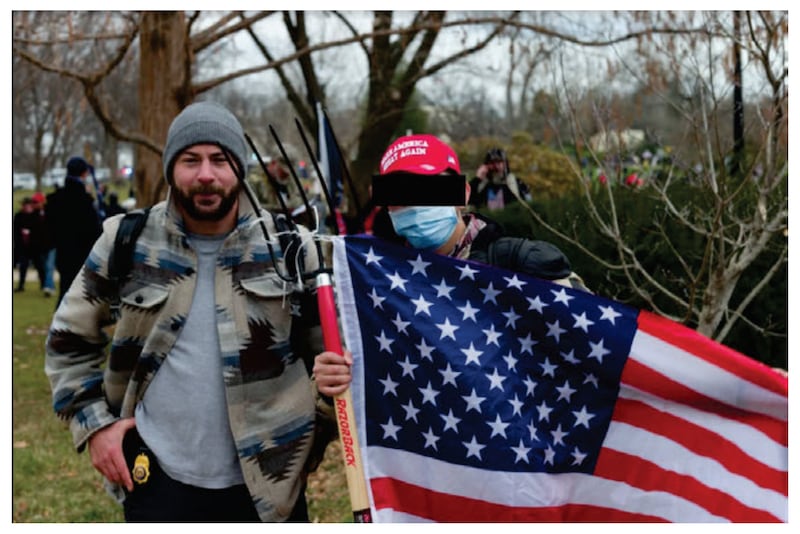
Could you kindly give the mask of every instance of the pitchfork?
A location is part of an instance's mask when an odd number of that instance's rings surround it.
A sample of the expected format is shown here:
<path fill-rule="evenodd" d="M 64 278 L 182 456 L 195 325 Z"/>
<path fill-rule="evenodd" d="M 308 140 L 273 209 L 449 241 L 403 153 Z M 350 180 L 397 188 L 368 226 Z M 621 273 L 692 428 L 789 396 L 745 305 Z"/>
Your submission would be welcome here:
<path fill-rule="evenodd" d="M 371 523 L 371 516 L 360 450 L 357 438 L 351 393 L 349 389 L 333 399 L 340 440 L 344 457 L 345 471 L 354 520 L 358 523 Z M 313 279 L 317 293 L 317 301 L 325 349 L 343 355 L 343 349 L 336 312 L 335 300 L 331 278 L 332 268 L 326 267 L 319 240 L 313 239 L 320 265 L 315 271 L 295 270 L 293 262 L 286 261 L 287 271 L 282 273 L 274 259 L 274 252 L 268 230 L 263 220 L 259 220 L 260 226 L 268 246 L 273 267 L 280 278 L 288 282 Z M 276 192 L 283 214 L 290 229 L 290 236 L 282 235 L 281 243 L 285 255 L 296 246 L 298 255 L 302 246 L 297 227 L 287 206 L 279 192 L 277 180 L 267 168 L 251 138 L 244 134 L 269 182 Z M 330 215 L 334 213 L 334 206 L 325 180 L 300 122 L 296 118 L 295 122 L 314 167 L 328 206 Z M 290 170 L 293 179 L 298 188 L 307 213 L 314 213 L 292 163 L 274 129 L 270 124 L 269 130 Z M 256 198 L 244 182 L 244 173 L 237 173 L 249 201 L 256 213 L 260 213 L 260 207 Z M 229 164 L 235 168 L 228 152 L 220 146 Z M 318 217 L 312 234 L 316 234 L 320 225 Z"/>

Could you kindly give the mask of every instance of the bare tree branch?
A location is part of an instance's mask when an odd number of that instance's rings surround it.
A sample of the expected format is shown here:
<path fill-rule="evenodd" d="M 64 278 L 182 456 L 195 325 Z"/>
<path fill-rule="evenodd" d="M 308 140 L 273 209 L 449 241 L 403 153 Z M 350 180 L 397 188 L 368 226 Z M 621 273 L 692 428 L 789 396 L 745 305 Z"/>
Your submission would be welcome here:
<path fill-rule="evenodd" d="M 118 46 L 114 55 L 104 64 L 93 72 L 79 72 L 64 68 L 59 68 L 43 62 L 39 58 L 25 50 L 15 46 L 13 51 L 27 61 L 44 71 L 49 72 L 75 80 L 83 86 L 86 99 L 107 132 L 118 139 L 137 143 L 145 146 L 158 153 L 161 153 L 161 145 L 139 133 L 122 129 L 112 115 L 97 93 L 96 88 L 123 59 L 138 35 L 138 25 L 133 25 L 129 33 L 124 34 L 124 41 Z"/>
<path fill-rule="evenodd" d="M 505 27 L 505 23 L 497 25 L 491 33 L 482 40 L 471 47 L 460 51 L 449 56 L 423 70 L 420 70 L 416 75 L 408 77 L 408 80 L 415 83 L 422 78 L 430 76 L 441 70 L 443 68 L 462 58 L 467 57 L 484 48 L 502 32 Z M 512 21 L 519 15 L 516 11 L 511 17 Z"/>
<path fill-rule="evenodd" d="M 781 252 L 780 257 L 776 260 L 768 271 L 752 289 L 748 293 L 736 309 L 732 311 L 732 316 L 728 319 L 715 338 L 718 342 L 723 342 L 739 319 L 745 319 L 743 312 L 753 300 L 769 283 L 784 264 L 787 258 L 788 249 L 784 248 Z M 754 327 L 758 328 L 754 323 L 749 323 Z"/>
<path fill-rule="evenodd" d="M 253 24 L 272 15 L 275 11 L 263 11 L 249 17 L 240 12 L 232 12 L 225 15 L 218 20 L 212 25 L 200 32 L 192 35 L 192 48 L 194 53 L 198 53 L 217 42 L 244 29 L 250 30 Z M 238 18 L 239 20 L 236 24 L 229 25 L 227 24 Z"/>
<path fill-rule="evenodd" d="M 333 15 L 341 21 L 349 31 L 352 36 L 355 37 L 359 35 L 360 33 L 352 24 L 349 19 L 343 15 L 340 11 L 332 11 Z M 369 56 L 369 50 L 365 44 L 365 41 L 361 40 L 358 42 L 365 56 Z"/>
<path fill-rule="evenodd" d="M 270 70 L 308 54 L 353 43 L 363 43 L 368 40 L 395 35 L 410 37 L 424 30 L 439 30 L 452 27 L 475 25 L 494 25 L 499 28 L 506 26 L 519 27 L 545 36 L 559 39 L 570 43 L 588 47 L 603 47 L 654 35 L 682 35 L 696 33 L 713 34 L 704 26 L 689 29 L 661 27 L 627 33 L 612 39 L 587 40 L 543 26 L 523 22 L 518 20 L 495 16 L 469 17 L 452 21 L 430 22 L 423 22 L 409 27 L 375 30 L 311 45 L 263 65 L 243 69 L 195 84 L 196 92 L 201 93 L 236 78 Z M 440 69 L 440 65 L 425 76 Z M 457 54 L 453 57 L 463 57 L 463 54 Z"/>

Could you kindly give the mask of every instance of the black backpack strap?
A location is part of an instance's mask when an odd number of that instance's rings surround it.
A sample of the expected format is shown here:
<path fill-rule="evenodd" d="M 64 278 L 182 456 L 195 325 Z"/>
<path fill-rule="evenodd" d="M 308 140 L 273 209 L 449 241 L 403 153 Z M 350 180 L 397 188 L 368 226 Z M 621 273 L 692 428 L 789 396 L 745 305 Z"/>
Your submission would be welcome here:
<path fill-rule="evenodd" d="M 121 220 L 115 237 L 114 248 L 109 258 L 108 269 L 109 278 L 116 281 L 121 281 L 127 277 L 132 269 L 136 242 L 146 224 L 151 207 L 135 210 L 124 215 Z"/>

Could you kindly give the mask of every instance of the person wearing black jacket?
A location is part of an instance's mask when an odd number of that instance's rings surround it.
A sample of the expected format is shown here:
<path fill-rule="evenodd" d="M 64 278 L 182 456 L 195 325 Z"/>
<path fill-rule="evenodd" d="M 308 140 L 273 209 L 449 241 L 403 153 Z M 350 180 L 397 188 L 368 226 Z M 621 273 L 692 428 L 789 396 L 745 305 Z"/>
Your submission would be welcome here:
<path fill-rule="evenodd" d="M 375 221 L 384 223 L 373 225 L 372 232 L 375 236 L 419 249 L 433 251 L 439 254 L 486 263 L 551 281 L 558 284 L 589 292 L 580 276 L 573 272 L 567 256 L 553 244 L 545 241 L 506 236 L 500 225 L 488 218 L 474 213 L 461 213 L 461 206 L 390 206 Z M 462 175 L 457 156 L 451 147 L 432 135 L 413 135 L 399 138 L 388 148 L 381 161 L 380 175 L 396 174 L 398 180 L 409 175 L 424 175 L 434 181 L 438 175 L 449 174 Z M 352 360 L 349 352 L 345 351 L 345 358 L 331 353 L 320 354 L 315 358 L 314 373 L 319 391 L 325 395 L 334 396 L 344 392 L 349 385 Z M 470 184 L 465 184 L 465 199 L 470 198 Z"/>
<path fill-rule="evenodd" d="M 81 157 L 72 157 L 67 164 L 67 174 L 63 187 L 48 195 L 45 207 L 46 218 L 56 253 L 56 266 L 59 276 L 59 303 L 82 267 L 94 243 L 101 234 L 100 220 L 93 204 L 93 199 L 86 189 L 85 180 L 92 170 L 90 165 Z"/>
<path fill-rule="evenodd" d="M 24 292 L 29 264 L 33 263 L 42 281 L 43 279 L 43 264 L 38 254 L 43 229 L 40 224 L 39 218 L 34 210 L 34 201 L 26 196 L 23 200 L 21 209 L 13 217 L 13 251 L 14 265 L 18 267 L 19 279 L 15 292 Z"/>
<path fill-rule="evenodd" d="M 469 198 L 469 204 L 476 208 L 485 208 L 491 210 L 499 210 L 521 200 L 526 202 L 531 200 L 531 195 L 528 186 L 511 172 L 506 152 L 500 148 L 491 148 L 485 155 L 484 162 L 478 169 L 475 176 L 470 182 L 471 194 Z"/>
<path fill-rule="evenodd" d="M 545 241 L 506 236 L 501 225 L 488 217 L 477 213 L 461 213 L 461 206 L 426 206 L 422 207 L 390 206 L 376 214 L 371 233 L 383 239 L 398 243 L 405 243 L 419 249 L 433 249 L 438 253 L 498 266 L 579 289 L 588 291 L 579 276 L 572 271 L 568 258 L 553 244 Z M 404 150 L 395 150 L 394 147 L 425 143 L 427 153 L 419 155 L 410 154 L 396 159 L 385 169 L 381 169 L 382 176 L 393 173 L 426 175 L 434 179 L 438 173 L 461 173 L 458 159 L 451 147 L 432 135 L 413 135 L 400 138 L 387 150 L 387 154 L 402 154 Z M 471 200 L 471 186 L 466 184 L 465 199 Z"/>

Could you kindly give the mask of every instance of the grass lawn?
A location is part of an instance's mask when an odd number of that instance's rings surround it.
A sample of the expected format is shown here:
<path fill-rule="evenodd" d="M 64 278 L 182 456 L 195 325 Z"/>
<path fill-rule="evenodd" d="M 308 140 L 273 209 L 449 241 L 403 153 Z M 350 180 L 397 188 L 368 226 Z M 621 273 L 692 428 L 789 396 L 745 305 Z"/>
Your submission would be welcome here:
<path fill-rule="evenodd" d="M 64 424 L 55 417 L 51 407 L 51 393 L 44 371 L 44 343 L 56 298 L 45 298 L 38 289 L 38 282 L 29 282 L 24 293 L 13 293 L 12 328 L 13 363 L 12 368 L 12 481 L 13 489 L 12 522 L 25 523 L 123 522 L 122 508 L 104 491 L 101 477 L 92 466 L 87 453 L 77 454 L 72 445 L 71 435 Z M 353 522 L 338 440 L 328 448 L 324 462 L 310 478 L 307 494 L 311 521 L 324 523 Z"/>

